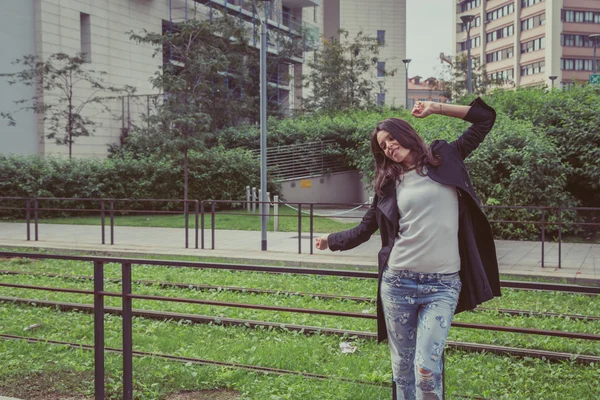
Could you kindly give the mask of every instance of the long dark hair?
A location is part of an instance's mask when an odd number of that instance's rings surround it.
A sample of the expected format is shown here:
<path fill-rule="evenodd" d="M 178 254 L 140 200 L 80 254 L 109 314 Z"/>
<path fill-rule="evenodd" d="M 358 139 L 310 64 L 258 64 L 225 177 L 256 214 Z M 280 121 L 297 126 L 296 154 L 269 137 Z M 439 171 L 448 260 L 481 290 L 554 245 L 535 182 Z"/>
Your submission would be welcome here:
<path fill-rule="evenodd" d="M 426 164 L 430 164 L 434 167 L 440 165 L 441 161 L 440 157 L 432 153 L 430 148 L 425 144 L 423 140 L 409 123 L 401 119 L 395 118 L 389 118 L 378 123 L 378 124 L 371 134 L 371 146 L 375 161 L 375 192 L 379 195 L 383 194 L 383 186 L 390 181 L 400 181 L 405 171 L 404 166 L 386 157 L 377 140 L 377 133 L 383 130 L 390 133 L 394 139 L 396 139 L 402 147 L 409 149 L 415 161 L 415 168 L 418 174 L 425 176 L 424 168 Z"/>

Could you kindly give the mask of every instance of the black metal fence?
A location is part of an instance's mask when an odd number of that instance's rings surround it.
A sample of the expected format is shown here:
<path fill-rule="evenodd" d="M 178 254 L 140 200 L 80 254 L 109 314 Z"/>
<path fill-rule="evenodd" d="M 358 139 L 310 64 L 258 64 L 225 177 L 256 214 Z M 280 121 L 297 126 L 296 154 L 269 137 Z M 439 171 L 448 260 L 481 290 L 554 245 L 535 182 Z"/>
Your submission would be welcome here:
<path fill-rule="evenodd" d="M 206 304 L 228 307 L 247 308 L 285 312 L 318 314 L 354 318 L 376 319 L 376 315 L 342 311 L 305 309 L 277 306 L 224 302 L 209 300 L 133 294 L 132 267 L 136 265 L 151 265 L 178 268 L 213 269 L 270 273 L 330 276 L 350 278 L 377 279 L 378 275 L 374 272 L 292 267 L 281 267 L 138 259 L 58 255 L 34 253 L 0 252 L 0 257 L 20 257 L 32 259 L 54 259 L 93 263 L 93 290 L 88 290 L 27 285 L 0 282 L 1 287 L 93 295 L 93 309 L 86 309 L 94 314 L 94 349 L 95 400 L 105 399 L 104 379 L 105 375 L 104 357 L 106 351 L 118 351 L 118 349 L 105 349 L 104 313 L 116 313 L 122 316 L 123 395 L 124 400 L 133 400 L 133 355 L 150 355 L 172 360 L 218 365 L 227 365 L 234 368 L 243 367 L 251 370 L 253 366 L 186 358 L 161 354 L 156 354 L 133 350 L 132 316 L 136 315 L 144 317 L 174 320 L 184 319 L 199 323 L 217 322 L 215 318 L 157 311 L 133 311 L 132 300 L 137 299 L 195 304 Z M 600 357 L 592 355 L 580 355 L 530 349 L 509 348 L 491 345 L 448 342 L 448 346 L 465 350 L 490 352 L 540 358 L 552 361 L 574 360 L 585 364 L 600 363 Z M 453 322 L 454 327 L 560 337 L 585 340 L 600 341 L 600 335 L 506 326 Z M 502 281 L 500 286 L 528 290 L 538 290 L 561 291 L 595 296 L 600 294 L 600 287 L 543 283 Z M 371 339 L 376 337 L 375 333 L 283 324 L 286 329 L 300 331 L 306 334 L 315 333 L 334 335 L 347 335 Z M 121 264 L 121 293 L 104 291 L 104 266 L 108 263 Z M 280 323 L 219 318 L 220 323 L 232 325 L 283 327 Z M 105 308 L 104 300 L 106 296 L 122 298 L 122 309 Z M 66 303 L 52 303 L 57 309 L 85 310 L 81 305 Z M 0 297 L 0 301 L 18 301 L 43 306 L 51 302 Z M 498 311 L 516 315 L 531 315 L 529 311 L 509 310 Z M 256 370 L 268 371 L 276 373 L 292 372 L 258 366 Z M 36 339 L 0 334 L 2 339 L 22 339 L 31 341 Z M 330 380 L 335 377 L 299 373 L 307 376 Z M 90 345 L 78 345 L 66 342 L 48 342 L 90 348 Z M 585 320 L 598 318 L 583 316 Z"/>
<path fill-rule="evenodd" d="M 190 248 L 189 228 L 193 225 L 194 235 L 194 248 L 206 249 L 205 243 L 206 217 L 210 216 L 211 249 L 215 250 L 215 237 L 217 208 L 219 215 L 232 215 L 249 216 L 235 207 L 250 203 L 246 200 L 202 200 L 158 199 L 77 198 L 62 198 L 40 197 L 36 198 L 16 197 L 0 197 L 0 201 L 11 201 L 12 207 L 0 206 L 0 211 L 23 212 L 26 223 L 26 240 L 31 241 L 31 226 L 33 222 L 34 240 L 39 241 L 39 212 L 66 212 L 87 213 L 100 216 L 100 242 L 106 245 L 106 222 L 108 218 L 111 245 L 115 245 L 115 215 L 124 213 L 133 214 L 175 214 L 184 216 L 184 248 Z M 563 217 L 564 213 L 583 212 L 599 212 L 600 208 L 587 207 L 496 206 L 482 206 L 489 213 L 496 211 L 523 211 L 539 214 L 539 220 L 507 219 L 489 219 L 492 224 L 526 225 L 539 227 L 541 247 L 541 267 L 545 267 L 545 247 L 548 237 L 547 233 L 550 226 L 557 232 L 558 256 L 558 268 L 561 268 L 562 258 L 563 230 L 567 227 L 600 227 L 600 222 L 587 222 L 565 221 Z M 364 210 L 369 206 L 361 203 L 303 203 L 279 202 L 280 206 L 293 206 L 297 211 L 295 216 L 279 215 L 283 218 L 297 218 L 298 254 L 302 254 L 302 217 L 309 219 L 308 235 L 310 240 L 309 253 L 314 254 L 314 222 L 316 218 L 328 218 L 315 213 L 315 208 L 350 208 L 363 206 Z M 131 204 L 146 203 L 154 205 L 163 204 L 168 208 L 175 204 L 183 205 L 179 210 L 168 209 L 157 211 L 155 207 L 151 209 L 135 208 L 117 208 L 114 204 Z M 43 203 L 51 201 L 79 202 L 93 204 L 96 208 L 45 207 Z M 256 204 L 273 204 L 270 202 L 251 201 Z M 336 216 L 336 218 L 355 218 L 346 216 Z M 21 202 L 23 206 L 15 206 L 15 202 Z M 254 213 L 253 216 L 260 217 L 262 213 Z M 550 220 L 549 215 L 555 215 L 554 220 Z M 193 224 L 190 224 L 190 217 L 194 218 Z"/>

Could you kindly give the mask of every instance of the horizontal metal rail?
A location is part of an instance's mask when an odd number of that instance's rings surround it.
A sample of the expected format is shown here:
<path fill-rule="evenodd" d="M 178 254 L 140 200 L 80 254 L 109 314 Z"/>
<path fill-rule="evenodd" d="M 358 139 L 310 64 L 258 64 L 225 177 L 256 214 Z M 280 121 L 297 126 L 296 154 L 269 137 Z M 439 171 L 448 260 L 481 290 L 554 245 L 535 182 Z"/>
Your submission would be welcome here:
<path fill-rule="evenodd" d="M 318 293 L 297 292 L 269 289 L 261 289 L 215 285 L 176 283 L 152 280 L 134 280 L 133 283 L 138 285 L 153 286 L 157 286 L 165 288 L 173 288 L 188 289 L 200 291 L 227 291 L 239 293 L 264 294 L 269 295 L 296 296 L 316 298 L 328 300 L 337 300 L 370 303 L 376 303 L 375 297 L 368 297 L 337 295 Z M 531 310 L 500 309 L 478 307 L 471 312 L 492 312 L 506 314 L 513 316 L 536 317 L 553 317 L 573 320 L 592 321 L 600 321 L 600 316 L 594 316 L 574 314 L 567 314 L 531 311 Z M 57 278 L 79 281 L 84 280 L 93 280 L 92 276 L 67 275 L 47 273 L 39 273 L 23 271 L 16 271 L 0 270 L 0 275 L 21 275 L 25 276 Z M 120 284 L 123 280 L 116 278 L 106 278 L 105 281 Z M 570 293 L 581 294 L 579 293 L 570 291 L 566 292 L 560 291 L 564 293 Z M 585 295 L 593 295 L 586 292 Z"/>
<path fill-rule="evenodd" d="M 223 367 L 258 372 L 271 373 L 279 375 L 295 375 L 313 379 L 328 380 L 332 379 L 350 383 L 370 385 L 373 386 L 392 387 L 390 383 L 385 383 L 371 382 L 359 380 L 336 376 L 332 376 L 298 371 L 236 363 L 187 357 L 181 356 L 167 355 L 159 353 L 133 350 L 133 355 L 140 357 L 154 357 L 168 360 L 202 365 Z M 75 349 L 94 350 L 94 346 L 87 344 L 59 341 L 5 334 L 0 334 L 0 338 L 6 340 L 21 340 L 33 343 L 40 343 L 66 346 Z M 108 347 L 104 349 L 109 353 L 123 354 L 122 349 Z"/>
<path fill-rule="evenodd" d="M 143 310 L 133 309 L 134 316 L 157 320 L 189 321 L 193 323 L 208 324 L 218 324 L 230 326 L 243 326 L 251 328 L 261 327 L 302 332 L 306 334 L 319 334 L 360 338 L 370 340 L 377 340 L 377 335 L 371 332 L 367 332 L 309 326 L 242 319 L 228 318 L 169 312 L 161 312 L 150 310 Z M 450 348 L 455 348 L 467 351 L 490 352 L 498 354 L 506 354 L 519 357 L 530 357 L 546 359 L 553 362 L 572 361 L 583 364 L 600 363 L 600 357 L 595 355 L 577 354 L 531 349 L 525 349 L 509 347 L 448 341 L 447 343 Z M 27 304 L 39 307 L 49 307 L 63 311 L 76 311 L 92 313 L 94 309 L 93 305 L 60 302 L 45 300 L 37 300 L 0 296 L 0 302 L 11 302 L 21 304 Z M 117 307 L 105 307 L 105 313 L 116 315 L 122 315 L 122 310 Z"/>

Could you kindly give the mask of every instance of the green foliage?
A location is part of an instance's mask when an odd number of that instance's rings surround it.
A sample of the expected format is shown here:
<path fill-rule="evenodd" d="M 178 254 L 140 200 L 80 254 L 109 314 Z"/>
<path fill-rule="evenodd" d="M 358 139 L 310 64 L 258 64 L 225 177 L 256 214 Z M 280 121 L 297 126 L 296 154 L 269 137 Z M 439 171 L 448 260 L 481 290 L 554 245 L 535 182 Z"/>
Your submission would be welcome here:
<path fill-rule="evenodd" d="M 513 91 L 496 91 L 489 99 L 491 105 L 509 118 L 521 121 L 529 121 L 536 130 L 555 141 L 558 151 L 554 156 L 566 165 L 565 178 L 567 182 L 567 190 L 571 193 L 585 206 L 598 206 L 600 202 L 600 140 L 600 88 L 593 85 L 571 87 L 569 90 L 520 89 Z"/>
<path fill-rule="evenodd" d="M 0 155 L 0 197 L 54 197 L 160 199 L 182 199 L 183 187 L 179 178 L 182 172 L 181 161 L 175 158 L 165 157 L 148 157 L 134 158 L 129 156 L 119 157 L 104 160 L 90 159 L 74 159 L 70 162 L 61 158 L 48 157 L 44 158 Z M 259 163 L 245 150 L 227 150 L 217 147 L 201 152 L 191 151 L 189 159 L 190 175 L 191 179 L 190 194 L 191 199 L 239 200 L 245 196 L 246 185 L 257 186 L 259 174 Z M 180 203 L 167 204 L 166 203 L 127 203 L 127 207 L 135 209 L 183 209 Z M 95 202 L 60 202 L 61 208 L 98 209 L 99 205 Z M 2 216 L 23 218 L 23 212 L 3 211 Z M 10 205 L 24 207 L 23 201 L 13 202 L 4 201 L 3 206 Z M 274 193 L 278 191 L 271 181 L 268 188 Z M 46 205 L 59 205 L 59 202 L 47 202 Z"/>
<path fill-rule="evenodd" d="M 56 144 L 68 146 L 70 159 L 72 152 L 72 146 L 76 137 L 92 135 L 98 124 L 94 119 L 90 118 L 84 110 L 94 107 L 97 113 L 110 112 L 109 106 L 105 103 L 118 94 L 133 92 L 133 88 L 128 86 L 123 88 L 114 87 L 105 83 L 103 77 L 107 73 L 92 70 L 84 66 L 86 57 L 83 53 L 72 57 L 65 53 L 51 54 L 46 60 L 42 60 L 36 55 L 27 55 L 12 63 L 25 69 L 15 73 L 0 73 L 0 77 L 7 79 L 9 84 L 21 84 L 36 87 L 36 95 L 29 99 L 16 99 L 15 104 L 19 106 L 19 111 L 32 111 L 42 117 L 47 131 L 46 138 L 55 140 Z M 10 125 L 16 125 L 12 112 L 1 112 L 0 116 L 8 119 Z"/>
<path fill-rule="evenodd" d="M 348 31 L 340 30 L 340 39 L 331 38 L 323 42 L 323 46 L 315 51 L 314 58 L 308 60 L 309 73 L 303 77 L 304 87 L 309 90 L 302 102 L 302 108 L 308 111 L 323 110 L 331 112 L 352 108 L 360 108 L 371 107 L 375 105 L 374 92 L 384 93 L 384 80 L 375 83 L 374 78 L 377 74 L 377 64 L 379 60 L 379 52 L 381 47 L 376 38 L 369 37 L 360 32 L 350 40 Z M 396 69 L 380 71 L 383 76 L 392 76 L 396 73 Z"/>

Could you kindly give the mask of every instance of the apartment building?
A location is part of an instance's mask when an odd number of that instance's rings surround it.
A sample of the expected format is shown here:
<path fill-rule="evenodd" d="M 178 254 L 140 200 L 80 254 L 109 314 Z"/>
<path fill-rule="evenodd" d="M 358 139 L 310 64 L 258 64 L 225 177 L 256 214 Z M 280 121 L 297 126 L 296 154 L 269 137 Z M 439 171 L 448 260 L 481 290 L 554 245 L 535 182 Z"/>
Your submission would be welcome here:
<path fill-rule="evenodd" d="M 456 45 L 456 53 L 467 53 L 467 31 L 461 17 L 467 15 L 474 16 L 470 32 L 471 42 L 471 50 L 473 61 L 484 65 L 490 77 L 504 81 L 507 87 L 522 87 L 544 85 L 568 86 L 578 82 L 588 82 L 593 66 L 593 43 L 588 37 L 592 34 L 600 34 L 600 0 L 467 0 L 457 2 L 454 17 L 453 41 Z"/>
<path fill-rule="evenodd" d="M 0 72 L 17 72 L 19 67 L 10 64 L 14 60 L 28 54 L 35 54 L 44 60 L 53 53 L 62 52 L 72 55 L 78 52 L 87 52 L 90 69 L 106 72 L 105 82 L 115 86 L 129 85 L 135 87 L 138 96 L 111 102 L 110 113 L 101 113 L 92 107 L 86 108 L 86 112 L 101 124 L 92 137 L 78 137 L 72 151 L 75 157 L 105 157 L 108 144 L 118 143 L 131 127 L 135 117 L 146 110 L 147 95 L 156 95 L 149 79 L 169 57 L 153 57 L 154 48 L 131 41 L 128 32 L 161 32 L 180 21 L 191 18 L 209 18 L 214 10 L 226 10 L 252 28 L 258 24 L 252 9 L 251 0 L 13 0 L 4 2 L 0 22 L 0 43 L 4 54 L 0 62 Z M 360 29 L 367 35 L 376 36 L 385 44 L 380 69 L 400 67 L 405 53 L 405 0 L 374 0 L 367 2 L 356 0 L 272 0 L 258 2 L 267 12 L 269 30 L 294 36 L 301 31 L 311 36 L 318 44 L 323 36 L 336 36 L 340 27 L 348 30 L 353 37 Z M 57 146 L 53 140 L 46 139 L 46 122 L 32 113 L 22 112 L 16 115 L 16 127 L 8 127 L 0 120 L 0 153 L 52 155 L 68 153 L 66 146 Z M 303 94 L 301 78 L 306 71 L 305 61 L 310 54 L 310 47 L 303 55 L 292 58 L 277 76 L 269 76 L 269 85 L 277 88 L 274 100 L 284 109 L 296 109 Z M 0 78 L 0 112 L 15 110 L 14 100 L 30 98 L 36 94 L 34 87 L 8 84 Z M 386 92 L 376 94 L 378 103 L 404 105 L 404 72 L 399 69 L 400 74 L 387 79 Z M 277 52 L 276 43 L 269 43 L 269 53 Z M 79 96 L 87 96 L 89 92 L 79 91 Z M 258 48 L 259 39 L 253 42 Z"/>
<path fill-rule="evenodd" d="M 383 46 L 380 51 L 380 58 L 377 71 L 389 71 L 397 69 L 397 75 L 385 78 L 385 89 L 376 95 L 377 104 L 404 106 L 406 97 L 406 74 L 402 59 L 406 57 L 406 0 L 324 0 L 324 19 L 323 34 L 325 38 L 338 37 L 340 28 L 348 31 L 350 38 L 355 37 L 357 33 L 362 31 L 365 35 L 376 37 Z M 378 80 L 384 80 L 383 74 L 378 72 Z"/>

